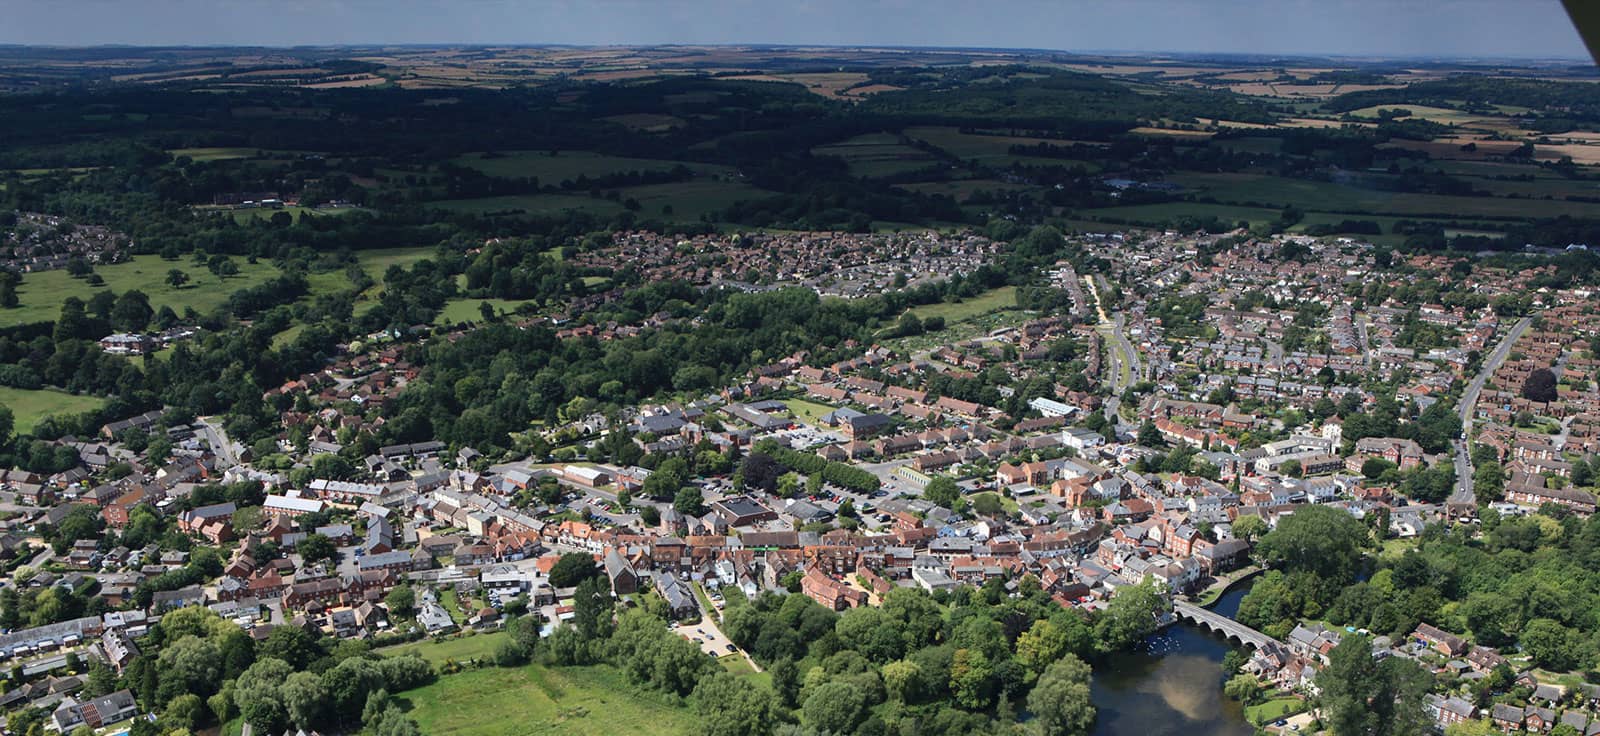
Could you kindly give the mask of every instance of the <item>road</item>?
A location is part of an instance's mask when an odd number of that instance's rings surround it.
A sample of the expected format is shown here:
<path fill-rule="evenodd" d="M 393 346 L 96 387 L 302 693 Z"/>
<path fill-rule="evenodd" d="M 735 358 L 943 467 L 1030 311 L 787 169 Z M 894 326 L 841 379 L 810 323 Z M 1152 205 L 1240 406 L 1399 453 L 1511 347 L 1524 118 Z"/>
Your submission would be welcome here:
<path fill-rule="evenodd" d="M 239 460 L 225 431 L 219 424 L 213 424 L 213 417 L 200 417 L 196 420 L 201 427 L 200 435 L 208 444 L 219 460 L 219 467 L 225 469 L 239 464 Z"/>
<path fill-rule="evenodd" d="M 1511 328 L 1484 363 L 1479 373 L 1468 385 L 1458 405 L 1458 411 L 1462 426 L 1462 437 L 1471 437 L 1473 420 L 1477 401 L 1486 382 L 1493 373 L 1507 358 L 1516 342 L 1531 324 L 1533 317 L 1524 317 Z M 1456 503 L 1473 503 L 1475 499 L 1472 483 L 1473 470 L 1467 441 L 1459 438 L 1454 442 L 1456 447 L 1454 464 L 1457 477 L 1456 488 L 1448 501 Z"/>
<path fill-rule="evenodd" d="M 1107 313 L 1100 295 L 1100 289 L 1105 281 L 1101 276 L 1085 276 L 1084 280 L 1093 295 L 1100 320 L 1098 330 L 1106 338 L 1108 362 L 1105 370 L 1110 371 L 1112 394 L 1105 402 L 1105 410 L 1108 417 L 1117 422 L 1120 409 L 1120 395 L 1142 374 L 1138 354 L 1131 342 L 1126 337 L 1126 318 L 1122 312 Z"/>

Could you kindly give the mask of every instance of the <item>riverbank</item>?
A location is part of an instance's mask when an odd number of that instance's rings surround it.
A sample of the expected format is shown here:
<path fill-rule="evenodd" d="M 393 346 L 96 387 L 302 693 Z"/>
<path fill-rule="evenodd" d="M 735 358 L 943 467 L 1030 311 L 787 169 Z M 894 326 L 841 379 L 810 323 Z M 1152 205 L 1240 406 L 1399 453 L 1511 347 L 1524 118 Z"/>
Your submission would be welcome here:
<path fill-rule="evenodd" d="M 1210 586 L 1192 597 L 1195 604 L 1204 608 L 1210 608 L 1224 596 L 1241 584 L 1251 580 L 1265 570 L 1259 566 L 1253 565 L 1226 574 Z"/>

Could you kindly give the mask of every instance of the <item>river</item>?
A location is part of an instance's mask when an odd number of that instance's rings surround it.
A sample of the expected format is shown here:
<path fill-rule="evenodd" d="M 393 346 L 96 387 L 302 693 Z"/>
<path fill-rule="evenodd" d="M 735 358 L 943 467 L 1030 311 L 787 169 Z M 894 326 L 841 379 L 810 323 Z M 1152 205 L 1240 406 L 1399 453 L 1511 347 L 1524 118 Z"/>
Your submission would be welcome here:
<path fill-rule="evenodd" d="M 1094 732 L 1095 736 L 1251 736 L 1253 729 L 1244 718 L 1241 705 L 1222 694 L 1223 675 L 1221 665 L 1230 645 L 1224 640 L 1190 624 L 1179 623 L 1152 637 L 1142 652 L 1118 655 L 1095 668 L 1092 689 L 1098 716 Z M 1241 586 L 1222 597 L 1212 609 L 1232 617 L 1249 586 Z"/>

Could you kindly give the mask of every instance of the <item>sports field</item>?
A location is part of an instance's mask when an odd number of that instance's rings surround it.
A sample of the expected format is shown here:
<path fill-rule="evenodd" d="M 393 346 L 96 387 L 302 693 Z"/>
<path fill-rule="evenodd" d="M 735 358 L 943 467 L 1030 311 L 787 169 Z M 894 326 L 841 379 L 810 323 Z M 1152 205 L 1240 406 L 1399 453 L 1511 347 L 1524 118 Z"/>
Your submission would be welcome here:
<path fill-rule="evenodd" d="M 607 666 L 547 668 L 539 664 L 514 669 L 484 668 L 444 676 L 431 685 L 399 694 L 399 699 L 410 706 L 409 715 L 417 721 L 423 733 L 433 736 L 509 736 L 560 735 L 567 736 L 670 735 L 699 733 L 690 709 L 672 704 L 664 696 L 634 687 L 617 669 Z"/>

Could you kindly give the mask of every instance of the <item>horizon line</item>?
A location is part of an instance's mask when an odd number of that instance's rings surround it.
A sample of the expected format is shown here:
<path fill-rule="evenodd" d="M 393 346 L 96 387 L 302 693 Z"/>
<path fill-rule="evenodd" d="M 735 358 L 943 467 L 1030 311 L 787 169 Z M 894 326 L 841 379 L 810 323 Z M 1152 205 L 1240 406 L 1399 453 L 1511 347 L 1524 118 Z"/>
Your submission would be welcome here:
<path fill-rule="evenodd" d="M 225 50 L 229 49 L 324 50 L 375 48 L 559 48 L 582 49 L 651 48 L 778 48 L 879 49 L 1063 54 L 1081 56 L 1142 57 L 1233 57 L 1287 60 L 1414 61 L 1467 63 L 1492 61 L 1596 63 L 1590 56 L 1496 54 L 1479 56 L 1461 55 L 1352 54 L 1307 52 L 1291 54 L 1245 51 L 1155 50 L 1107 49 L 1060 49 L 1033 47 L 898 44 L 894 43 L 874 44 L 734 42 L 702 43 L 618 43 L 608 44 L 552 42 L 427 42 L 423 41 L 280 44 L 218 44 L 196 43 L 166 44 L 114 43 L 84 44 L 53 44 L 0 42 L 0 48 L 15 49 L 84 50 L 122 49 L 137 50 Z"/>

